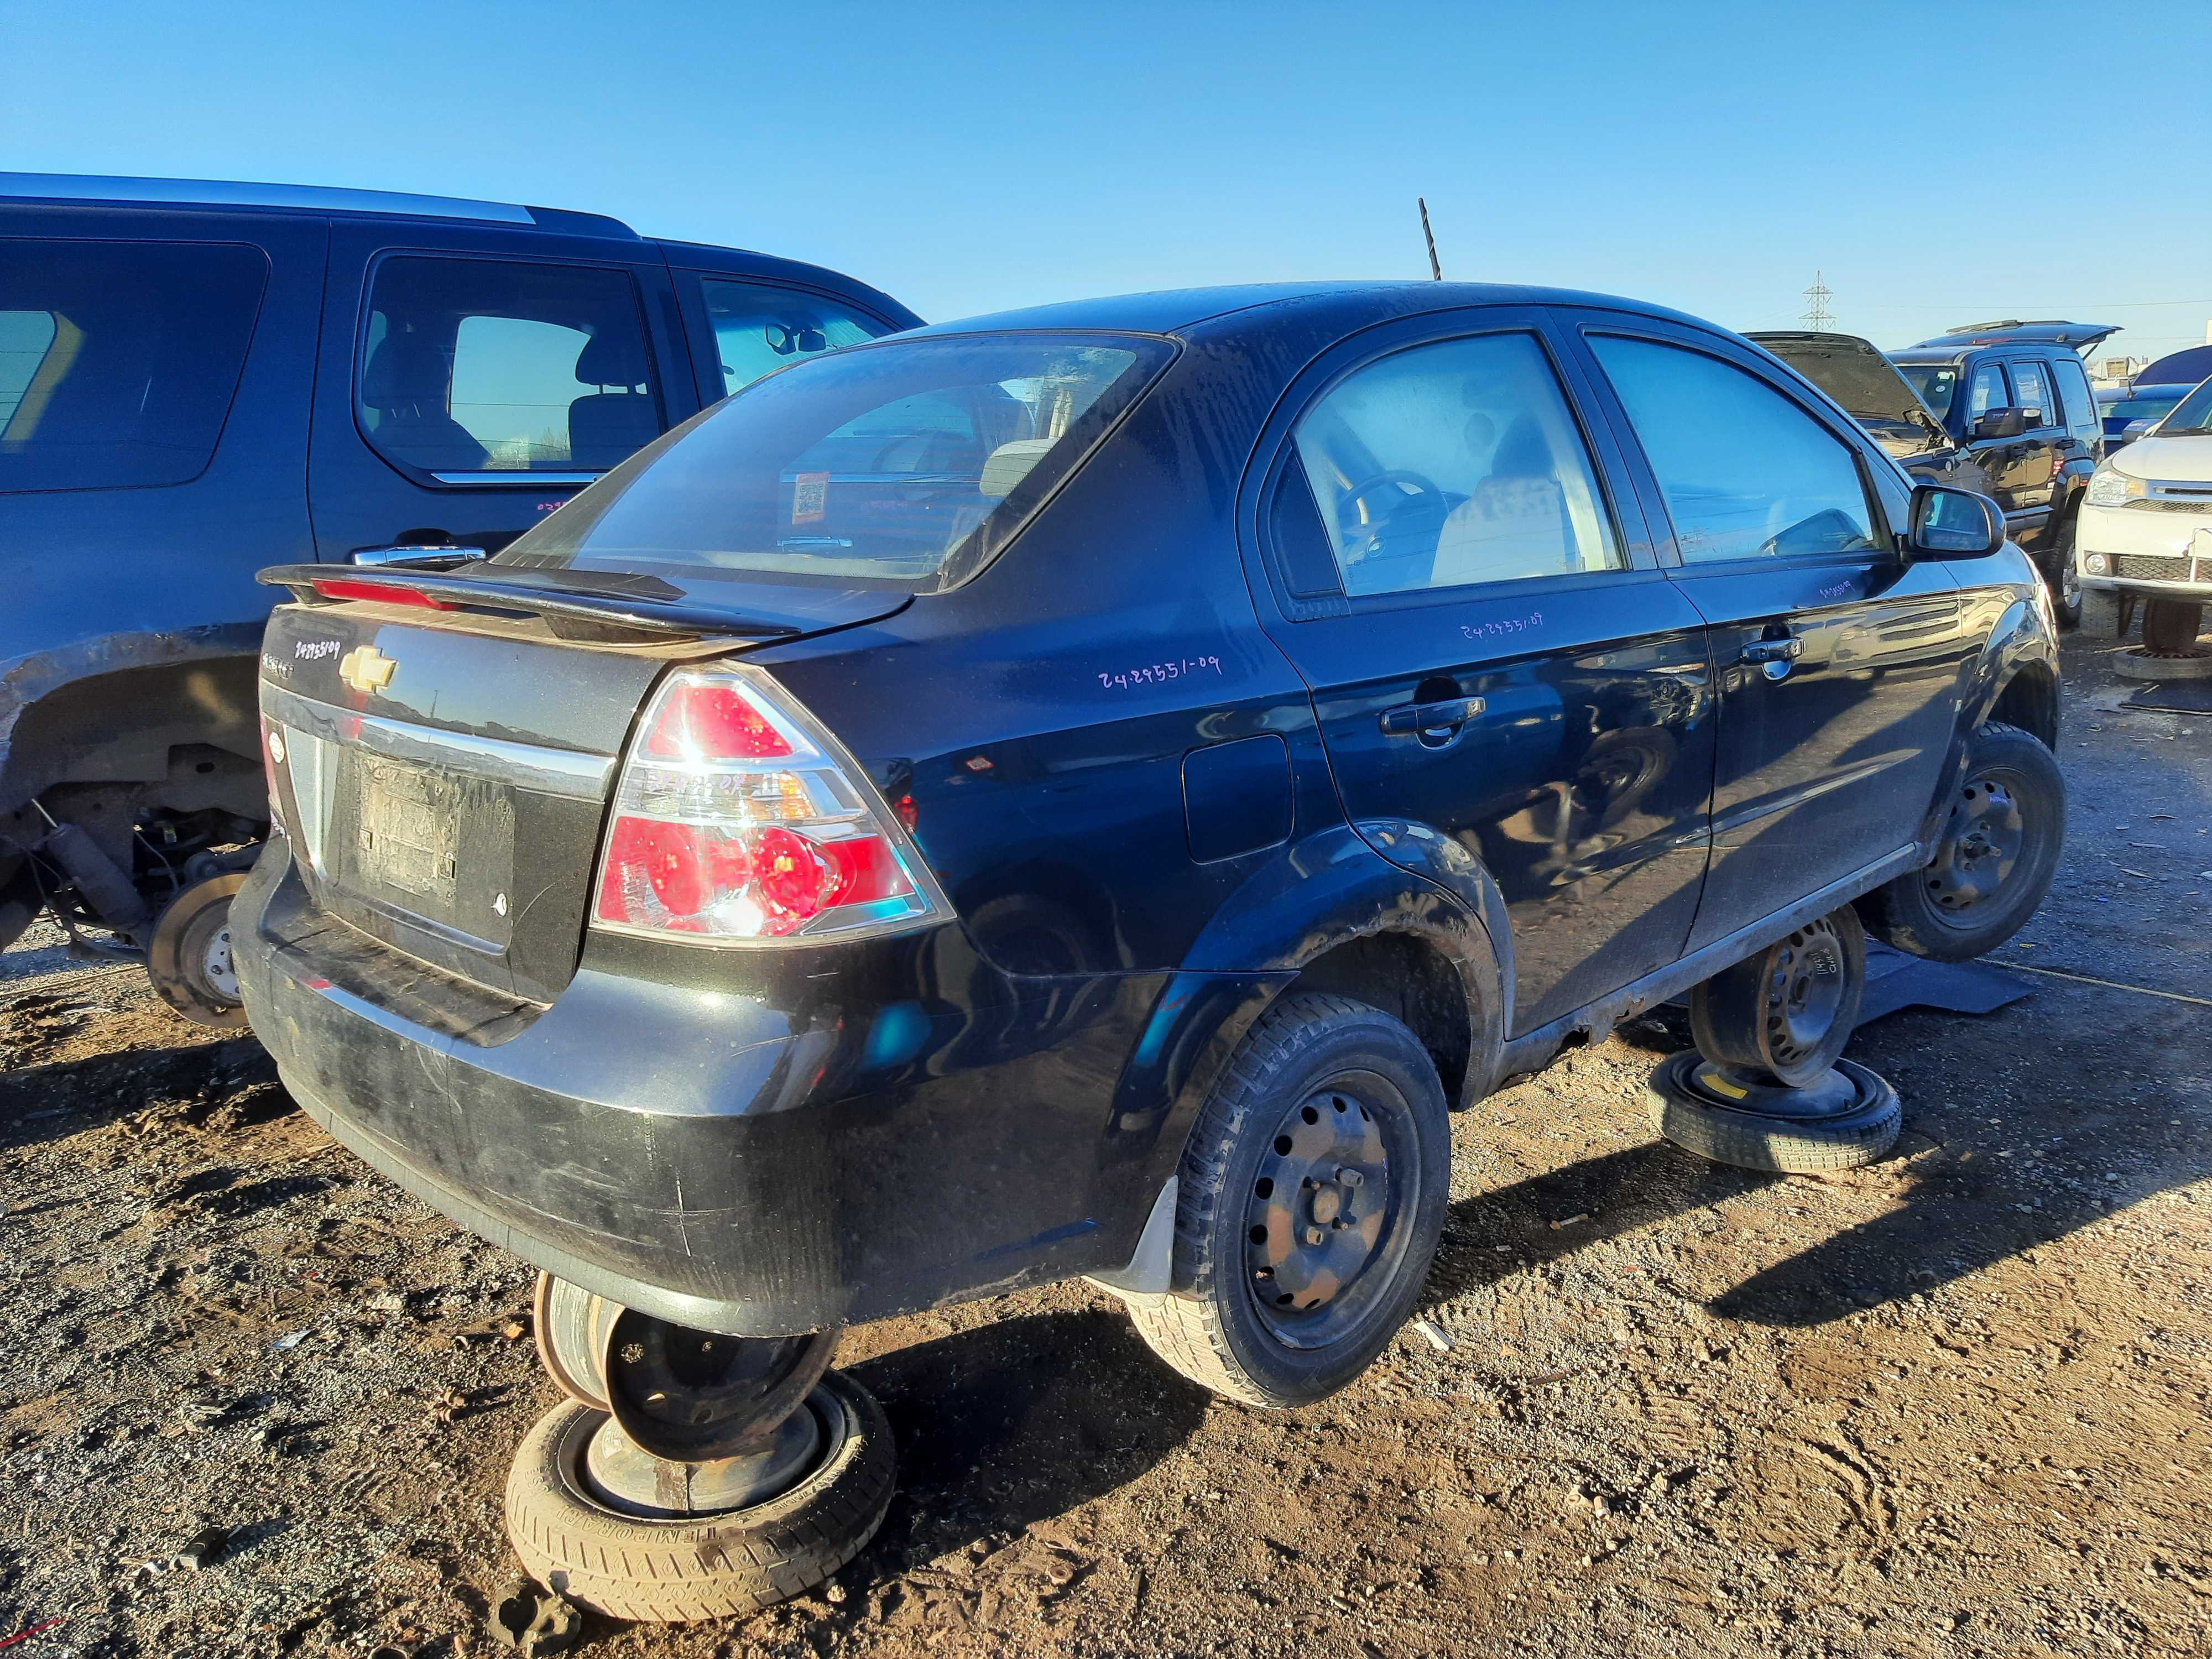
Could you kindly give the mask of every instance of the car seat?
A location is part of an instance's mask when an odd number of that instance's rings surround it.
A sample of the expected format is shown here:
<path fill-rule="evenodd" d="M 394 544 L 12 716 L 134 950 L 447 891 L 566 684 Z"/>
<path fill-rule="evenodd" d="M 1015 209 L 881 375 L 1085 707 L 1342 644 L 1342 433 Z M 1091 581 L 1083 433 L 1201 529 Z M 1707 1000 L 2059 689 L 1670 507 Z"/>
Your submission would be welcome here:
<path fill-rule="evenodd" d="M 372 352 L 362 378 L 362 402 L 379 416 L 373 430 L 376 446 L 394 459 L 428 471 L 476 471 L 486 468 L 489 457 L 483 446 L 449 413 L 448 404 L 452 373 L 449 355 L 428 335 L 405 329 L 387 333 Z"/>
<path fill-rule="evenodd" d="M 593 335 L 579 353 L 574 372 L 577 381 L 602 389 L 573 400 L 568 410 L 569 461 L 577 467 L 600 470 L 612 467 L 659 434 L 661 428 L 656 401 L 647 388 L 649 374 L 641 338 L 627 330 L 604 330 Z"/>

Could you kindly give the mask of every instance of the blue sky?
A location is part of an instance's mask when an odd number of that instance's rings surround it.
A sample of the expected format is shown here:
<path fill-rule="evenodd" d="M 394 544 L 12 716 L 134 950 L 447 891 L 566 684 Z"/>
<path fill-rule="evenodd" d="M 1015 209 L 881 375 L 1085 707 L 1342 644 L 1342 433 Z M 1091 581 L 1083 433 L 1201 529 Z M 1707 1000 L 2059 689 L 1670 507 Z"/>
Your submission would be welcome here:
<path fill-rule="evenodd" d="M 301 3 L 142 6 L 0 0 L 0 167 L 340 184 L 500 198 L 613 213 L 647 233 L 750 246 L 840 266 L 896 293 L 932 319 L 1090 294 L 1229 281 L 1426 274 L 1413 198 L 1426 194 L 1448 276 L 1549 283 L 1656 299 L 1741 329 L 1793 324 L 1816 270 L 1826 273 L 1838 326 L 1894 346 L 1966 319 L 2066 315 L 2128 325 L 2108 349 L 2151 352 L 2202 341 L 2212 309 L 2212 103 L 2200 86 L 2130 108 L 2124 88 L 2180 59 L 2203 63 L 2212 19 L 2204 5 L 1674 3 L 1662 5 L 778 5 Z"/>

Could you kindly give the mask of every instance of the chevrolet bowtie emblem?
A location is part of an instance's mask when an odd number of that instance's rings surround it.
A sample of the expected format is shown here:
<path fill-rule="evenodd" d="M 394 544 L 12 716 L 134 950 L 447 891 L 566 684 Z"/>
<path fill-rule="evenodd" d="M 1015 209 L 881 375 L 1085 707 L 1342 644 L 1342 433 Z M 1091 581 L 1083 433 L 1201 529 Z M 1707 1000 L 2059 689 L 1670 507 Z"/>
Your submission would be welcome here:
<path fill-rule="evenodd" d="M 374 644 L 364 644 L 356 647 L 343 658 L 338 667 L 339 677 L 351 688 L 365 696 L 382 690 L 391 683 L 396 671 L 396 660 L 382 654 Z"/>

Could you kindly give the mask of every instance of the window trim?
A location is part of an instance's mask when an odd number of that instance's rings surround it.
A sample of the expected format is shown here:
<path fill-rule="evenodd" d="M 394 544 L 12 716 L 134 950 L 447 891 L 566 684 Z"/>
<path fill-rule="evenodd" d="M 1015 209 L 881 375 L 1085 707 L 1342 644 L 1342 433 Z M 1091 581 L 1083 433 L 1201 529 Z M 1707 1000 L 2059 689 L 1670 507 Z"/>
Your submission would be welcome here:
<path fill-rule="evenodd" d="M 1677 325 L 1680 331 L 1644 325 L 1624 315 L 1620 321 L 1584 315 L 1575 319 L 1575 331 L 1601 384 L 1606 407 L 1621 449 L 1632 457 L 1639 490 L 1647 495 L 1646 515 L 1658 540 L 1663 526 L 1662 566 L 1676 576 L 1691 576 L 1843 563 L 1869 564 L 1901 558 L 1898 533 L 1874 477 L 1872 455 L 1881 454 L 1883 465 L 1903 477 L 1898 464 L 1874 447 L 1865 430 L 1846 416 L 1840 426 L 1827 410 L 1808 401 L 1793 386 L 1770 375 L 1748 351 L 1738 351 L 1724 337 Z M 1628 338 L 1702 355 L 1749 377 L 1794 408 L 1838 443 L 1854 466 L 1869 515 L 1870 549 L 1692 561 L 1684 557 L 1663 487 L 1627 411 L 1589 340 L 1594 337 Z"/>
<path fill-rule="evenodd" d="M 660 361 L 636 268 L 624 262 L 470 248 L 393 246 L 378 249 L 365 264 L 349 355 L 348 404 L 352 426 L 368 453 L 410 483 L 432 490 L 503 489 L 573 488 L 594 483 L 611 469 L 571 468 L 561 471 L 467 470 L 441 472 L 416 466 L 385 453 L 362 422 L 362 390 L 368 354 L 366 344 L 377 283 L 386 264 L 396 258 L 430 258 L 471 264 L 520 264 L 562 269 L 605 270 L 622 277 L 628 283 L 649 372 L 648 388 L 660 426 L 657 437 L 672 428 L 664 366 Z"/>
<path fill-rule="evenodd" d="M 1651 544 L 1624 512 L 1623 491 L 1609 472 L 1599 434 L 1542 313 L 1523 307 L 1467 308 L 1446 314 L 1443 327 L 1435 313 L 1391 319 L 1334 342 L 1295 377 L 1267 420 L 1261 447 L 1267 458 L 1239 518 L 1250 536 L 1280 611 L 1292 623 L 1323 618 L 1485 602 L 1512 595 L 1545 596 L 1638 577 L 1652 568 L 1638 554 Z M 1334 592 L 1300 597 L 1292 591 L 1285 563 L 1273 538 L 1271 507 L 1288 461 L 1297 457 L 1297 427 L 1319 403 L 1351 377 L 1384 360 L 1408 351 L 1507 333 L 1531 337 L 1551 369 L 1561 399 L 1581 439 L 1597 495 L 1622 562 L 1613 568 L 1354 595 L 1345 591 L 1340 565 Z"/>

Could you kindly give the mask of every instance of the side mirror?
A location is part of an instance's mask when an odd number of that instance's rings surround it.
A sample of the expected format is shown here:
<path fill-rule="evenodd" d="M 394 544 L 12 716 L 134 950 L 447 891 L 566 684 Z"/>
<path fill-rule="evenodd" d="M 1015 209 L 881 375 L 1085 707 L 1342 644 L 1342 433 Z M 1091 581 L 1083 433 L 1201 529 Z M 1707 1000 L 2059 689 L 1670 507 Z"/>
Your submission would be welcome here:
<path fill-rule="evenodd" d="M 1977 492 L 1923 483 L 1913 488 L 1908 542 L 1910 557 L 1942 560 L 1978 558 L 1996 554 L 2004 544 L 2003 520 L 1996 501 Z"/>
<path fill-rule="evenodd" d="M 2016 407 L 1990 410 L 1978 417 L 1974 423 L 1973 436 L 1980 440 L 2004 439 L 2020 435 L 2028 429 L 2028 411 Z"/>

